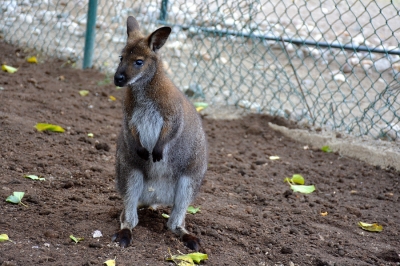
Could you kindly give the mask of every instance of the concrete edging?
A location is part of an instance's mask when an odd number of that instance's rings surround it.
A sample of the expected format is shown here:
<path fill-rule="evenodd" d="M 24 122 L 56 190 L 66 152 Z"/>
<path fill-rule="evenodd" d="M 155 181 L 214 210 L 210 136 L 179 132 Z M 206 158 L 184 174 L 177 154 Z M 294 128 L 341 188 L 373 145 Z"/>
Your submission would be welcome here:
<path fill-rule="evenodd" d="M 377 140 L 370 140 L 366 141 L 362 139 L 360 140 L 349 136 L 337 138 L 335 132 L 323 132 L 323 135 L 300 129 L 289 129 L 285 127 L 270 123 L 269 124 L 270 128 L 278 132 L 291 139 L 307 145 L 313 148 L 320 148 L 323 146 L 328 145 L 334 152 L 338 152 L 339 154 L 360 160 L 375 166 L 381 166 L 382 168 L 393 167 L 400 172 L 400 146 L 396 143 L 385 142 Z"/>

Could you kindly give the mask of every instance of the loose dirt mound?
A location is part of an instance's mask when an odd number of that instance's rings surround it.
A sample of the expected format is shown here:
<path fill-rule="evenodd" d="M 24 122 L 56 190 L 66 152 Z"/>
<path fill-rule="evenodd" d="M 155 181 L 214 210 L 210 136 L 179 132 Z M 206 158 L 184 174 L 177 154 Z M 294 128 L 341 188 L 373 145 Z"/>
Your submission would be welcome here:
<path fill-rule="evenodd" d="M 74 69 L 64 62 L 53 60 L 32 64 L 24 62 L 28 53 L 0 42 L 0 57 L 2 62 L 20 68 L 13 74 L 2 72 L 0 78 L 0 233 L 6 233 L 12 241 L 0 243 L 0 265 L 101 265 L 105 260 L 116 258 L 117 265 L 169 265 L 165 261 L 169 248 L 172 253 L 189 252 L 173 234 L 166 229 L 166 220 L 161 214 L 170 212 L 169 207 L 154 211 L 146 209 L 140 210 L 140 223 L 134 231 L 133 245 L 124 250 L 109 240 L 119 227 L 118 216 L 122 206 L 121 199 L 114 189 L 114 158 L 116 137 L 120 127 L 123 90 L 116 90 L 105 76 L 95 71 Z M 204 119 L 204 125 L 208 136 L 210 155 L 206 180 L 194 204 L 201 207 L 201 212 L 194 215 L 187 214 L 187 228 L 201 238 L 204 252 L 210 255 L 206 265 L 399 265 L 400 241 L 399 173 L 389 169 L 379 169 L 336 154 L 307 149 L 272 131 L 267 122 L 284 123 L 278 119 L 254 115 L 231 121 Z M 305 195 L 291 192 L 282 179 L 296 173 L 302 174 L 308 184 L 315 184 L 317 189 L 313 194 Z M 39 133 L 33 127 L 38 122 L 58 124 L 66 129 L 66 133 Z M 385 229 L 380 233 L 365 232 L 356 225 L 359 221 L 381 223 Z M 4 200 L 14 191 L 25 191 L 23 201 L 28 207 L 8 203 Z M 23 178 L 24 173 L 44 176 L 46 181 L 34 181 Z M 68 237 L 72 234 L 85 239 L 76 245 Z M 94 230 L 100 230 L 104 237 L 92 238 Z M 79 89 L 91 91 L 86 97 L 80 96 Z M 272 155 L 280 156 L 280 160 L 272 161 L 267 158 Z M 116 97 L 117 101 L 111 101 L 109 95 Z M 88 137 L 87 133 L 94 133 L 94 138 Z"/>

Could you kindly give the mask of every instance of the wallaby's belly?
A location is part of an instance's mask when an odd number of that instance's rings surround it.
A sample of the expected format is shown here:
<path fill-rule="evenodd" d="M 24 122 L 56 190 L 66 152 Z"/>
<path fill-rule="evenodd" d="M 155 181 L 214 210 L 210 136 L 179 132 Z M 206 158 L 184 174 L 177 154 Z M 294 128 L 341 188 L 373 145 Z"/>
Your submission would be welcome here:
<path fill-rule="evenodd" d="M 162 161 L 155 163 L 151 162 L 147 171 L 144 175 L 145 177 L 143 181 L 143 189 L 141 195 L 139 199 L 139 205 L 145 206 L 158 205 L 163 205 L 172 206 L 174 201 L 174 197 L 176 184 L 176 179 L 174 179 L 171 167 L 168 165 L 168 161 Z"/>
<path fill-rule="evenodd" d="M 148 150 L 151 153 L 160 135 L 161 129 L 163 125 L 163 120 L 161 115 L 153 105 L 153 104 L 149 102 L 145 102 L 139 106 L 134 109 L 130 123 L 130 125 L 135 127 L 139 134 L 139 138 L 142 146 Z"/>

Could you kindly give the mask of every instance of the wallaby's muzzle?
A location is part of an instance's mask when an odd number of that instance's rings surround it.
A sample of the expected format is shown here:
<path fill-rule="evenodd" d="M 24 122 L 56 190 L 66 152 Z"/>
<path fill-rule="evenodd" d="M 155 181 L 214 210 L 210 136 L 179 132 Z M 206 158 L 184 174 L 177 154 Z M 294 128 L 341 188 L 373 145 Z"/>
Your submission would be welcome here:
<path fill-rule="evenodd" d="M 126 85 L 126 77 L 125 75 L 118 72 L 116 72 L 114 76 L 114 84 L 119 87 L 122 87 Z"/>

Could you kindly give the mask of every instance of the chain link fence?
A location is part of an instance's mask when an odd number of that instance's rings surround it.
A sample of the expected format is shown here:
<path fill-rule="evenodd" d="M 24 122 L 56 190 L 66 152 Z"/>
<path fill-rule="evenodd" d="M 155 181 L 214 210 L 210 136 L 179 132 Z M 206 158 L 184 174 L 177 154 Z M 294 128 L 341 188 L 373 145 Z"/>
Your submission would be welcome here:
<path fill-rule="evenodd" d="M 322 127 L 359 136 L 365 135 L 388 140 L 400 140 L 400 49 L 399 45 L 400 33 L 400 1 L 378 0 L 323 0 L 319 1 L 281 0 L 174 0 L 140 0 L 136 1 L 114 0 L 99 0 L 97 9 L 95 45 L 93 59 L 94 66 L 110 75 L 109 83 L 119 61 L 118 56 L 126 41 L 126 19 L 130 14 L 136 17 L 144 32 L 149 33 L 163 25 L 172 26 L 172 32 L 168 41 L 162 50 L 166 71 L 180 88 L 193 97 L 214 105 L 233 105 L 247 110 L 285 117 L 310 126 Z M 70 60 L 80 67 L 82 63 L 88 10 L 88 2 L 79 0 L 5 0 L 0 3 L 0 33 L 7 42 L 26 47 L 34 48 L 47 54 Z"/>

